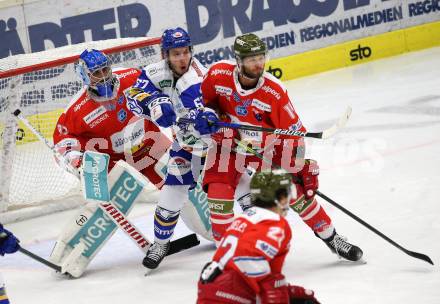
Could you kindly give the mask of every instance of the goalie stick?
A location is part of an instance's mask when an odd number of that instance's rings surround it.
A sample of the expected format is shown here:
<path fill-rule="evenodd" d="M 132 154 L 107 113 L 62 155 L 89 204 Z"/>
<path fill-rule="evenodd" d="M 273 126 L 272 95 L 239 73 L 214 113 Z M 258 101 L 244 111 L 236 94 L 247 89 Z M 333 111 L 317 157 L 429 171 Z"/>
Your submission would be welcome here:
<path fill-rule="evenodd" d="M 18 251 L 27 256 L 51 268 L 58 272 L 62 272 L 61 271 L 62 266 L 57 265 L 33 253 L 18 245 Z M 0 235 L 0 240 L 7 237 L 7 234 L 3 232 Z"/>
<path fill-rule="evenodd" d="M 388 242 L 395 247 L 399 249 L 405 253 L 410 256 L 424 261 L 433 265 L 434 264 L 430 257 L 424 254 L 408 250 L 394 241 L 372 226 L 330 198 L 318 190 L 317 189 L 316 194 L 344 213 L 370 230 Z M 234 139 L 235 143 L 239 146 L 245 149 L 245 150 L 259 158 L 265 162 L 271 164 L 272 162 L 246 144 L 239 140 Z M 292 175 L 296 182 L 303 183 L 296 175 Z M 283 169 L 278 164 L 277 167 Z"/>
<path fill-rule="evenodd" d="M 167 251 L 167 256 L 174 254 L 187 249 L 191 248 L 200 244 L 200 241 L 195 233 L 193 233 L 177 239 L 170 242 L 170 248 L 168 252 Z M 70 261 L 65 261 L 61 266 L 53 263 L 26 249 L 20 246 L 19 247 L 18 251 L 34 260 L 39 262 L 56 271 L 56 272 L 67 273 Z M 74 250 L 77 253 L 72 256 L 76 256 L 82 252 L 83 248 L 82 246 L 75 246 Z M 0 234 L 0 239 L 6 236 L 6 233 Z"/>
<path fill-rule="evenodd" d="M 102 211 L 121 229 L 130 237 L 145 254 L 151 242 L 145 237 L 142 234 L 120 211 L 116 206 L 110 202 L 101 202 L 97 204 Z M 54 145 L 49 142 L 21 113 L 21 109 L 16 109 L 12 114 L 19 120 L 41 141 L 54 153 L 55 157 L 65 164 L 69 171 L 69 172 L 73 174 L 78 178 L 80 177 L 78 170 L 72 166 L 66 159 L 55 150 Z M 196 246 L 200 243 L 200 242 L 195 235 L 191 235 L 182 238 L 180 242 L 175 241 L 170 243 L 170 247 L 174 247 L 172 251 L 176 252 Z M 190 242 L 187 244 L 184 242 L 186 241 Z"/>
<path fill-rule="evenodd" d="M 231 123 L 220 121 L 213 123 L 219 127 L 237 129 L 255 131 L 271 133 L 278 135 L 283 135 L 299 137 L 305 137 L 323 139 L 327 139 L 331 137 L 335 134 L 341 129 L 345 126 L 352 112 L 352 108 L 348 106 L 343 115 L 339 118 L 337 122 L 330 127 L 320 132 L 305 132 L 294 130 L 274 128 L 270 128 L 254 126 L 235 123 Z M 181 123 L 194 124 L 196 120 L 187 118 L 178 118 L 176 123 Z"/>

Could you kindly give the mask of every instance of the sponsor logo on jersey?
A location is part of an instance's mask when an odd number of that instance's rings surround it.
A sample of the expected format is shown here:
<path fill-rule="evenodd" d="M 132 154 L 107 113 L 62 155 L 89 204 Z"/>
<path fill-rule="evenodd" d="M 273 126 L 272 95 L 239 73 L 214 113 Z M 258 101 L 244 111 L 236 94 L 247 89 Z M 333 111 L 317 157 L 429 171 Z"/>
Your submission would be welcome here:
<path fill-rule="evenodd" d="M 168 165 L 167 172 L 175 176 L 182 176 L 191 171 L 191 162 L 182 157 L 173 157 L 169 160 Z"/>
<path fill-rule="evenodd" d="M 261 142 L 262 140 L 262 132 L 258 131 L 244 130 L 239 130 L 240 136 L 241 136 L 241 140 L 251 142 Z"/>
<path fill-rule="evenodd" d="M 118 74 L 119 78 L 124 78 L 130 75 L 138 73 L 137 72 L 137 70 L 132 69 L 128 71 L 121 74 Z"/>
<path fill-rule="evenodd" d="M 219 85 L 215 85 L 215 90 L 217 94 L 224 96 L 228 96 L 232 94 L 232 88 L 227 87 Z"/>
<path fill-rule="evenodd" d="M 224 69 L 220 69 L 216 68 L 217 69 L 213 69 L 210 74 L 213 76 L 221 75 L 232 76 L 232 71 Z"/>
<path fill-rule="evenodd" d="M 74 106 L 74 112 L 75 112 L 79 111 L 82 106 L 89 100 L 87 97 L 85 97 L 80 101 L 82 102 L 80 102 Z"/>
<path fill-rule="evenodd" d="M 158 73 L 159 71 L 160 70 L 156 67 L 152 67 L 148 69 L 147 74 L 151 76 L 152 76 Z"/>
<path fill-rule="evenodd" d="M 144 120 L 139 120 L 134 123 L 127 125 L 122 131 L 112 134 L 110 138 L 111 140 L 113 150 L 117 153 L 123 153 L 125 149 L 125 151 L 131 151 L 132 147 L 140 144 L 145 134 L 144 125 Z"/>
<path fill-rule="evenodd" d="M 164 79 L 166 80 L 161 80 L 159 83 L 160 88 L 171 87 L 172 85 L 172 80 L 168 79 Z"/>
<path fill-rule="evenodd" d="M 124 95 L 121 95 L 118 100 L 118 104 L 121 105 L 123 104 L 124 99 Z"/>
<path fill-rule="evenodd" d="M 278 100 L 282 99 L 281 98 L 281 96 L 279 92 L 278 92 L 274 89 L 269 86 L 265 85 L 267 86 L 263 86 L 261 89 L 265 92 L 272 95 Z"/>
<path fill-rule="evenodd" d="M 257 99 L 253 99 L 252 103 L 252 107 L 253 106 L 263 111 L 270 112 L 271 112 L 271 105 L 268 104 L 261 101 Z"/>
<path fill-rule="evenodd" d="M 262 252 L 267 256 L 272 259 L 275 257 L 278 252 L 278 249 L 266 242 L 261 240 L 257 240 L 256 245 L 255 247 Z"/>
<path fill-rule="evenodd" d="M 126 113 L 125 109 L 121 109 L 117 114 L 118 119 L 121 123 L 125 121 L 127 117 L 127 111 Z"/>
<path fill-rule="evenodd" d="M 105 113 L 105 114 L 94 121 L 89 125 L 91 129 L 95 127 L 108 118 L 109 118 L 109 117 L 108 113 Z"/>
<path fill-rule="evenodd" d="M 86 124 L 89 124 L 94 120 L 106 112 L 106 108 L 103 106 L 101 106 L 91 112 L 83 118 Z"/>

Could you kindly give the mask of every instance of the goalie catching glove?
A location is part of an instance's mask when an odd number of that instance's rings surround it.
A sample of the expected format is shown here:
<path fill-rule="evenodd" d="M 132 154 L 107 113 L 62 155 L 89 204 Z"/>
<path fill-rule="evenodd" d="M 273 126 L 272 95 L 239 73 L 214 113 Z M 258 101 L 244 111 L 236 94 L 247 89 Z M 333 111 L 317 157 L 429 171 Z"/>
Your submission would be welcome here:
<path fill-rule="evenodd" d="M 170 99 L 168 95 L 160 93 L 152 95 L 141 90 L 137 88 L 129 88 L 125 93 L 127 100 L 127 105 L 130 110 L 138 116 L 143 118 L 148 117 L 155 122 L 160 126 L 166 128 L 171 126 L 175 123 L 176 119 L 176 114 Z"/>

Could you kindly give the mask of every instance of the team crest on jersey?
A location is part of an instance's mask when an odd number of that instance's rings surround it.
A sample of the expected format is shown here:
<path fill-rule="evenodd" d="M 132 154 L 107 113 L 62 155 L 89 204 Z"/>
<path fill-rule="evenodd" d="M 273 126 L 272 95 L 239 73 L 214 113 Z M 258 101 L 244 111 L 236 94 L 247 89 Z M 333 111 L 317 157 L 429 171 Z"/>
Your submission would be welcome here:
<path fill-rule="evenodd" d="M 118 113 L 117 115 L 118 119 L 121 123 L 125 121 L 127 117 L 127 111 L 126 113 L 125 109 L 121 109 Z"/>
<path fill-rule="evenodd" d="M 242 116 L 246 116 L 248 113 L 248 107 L 252 104 L 252 100 L 244 100 L 242 104 L 235 107 L 235 112 L 236 110 L 237 115 Z"/>

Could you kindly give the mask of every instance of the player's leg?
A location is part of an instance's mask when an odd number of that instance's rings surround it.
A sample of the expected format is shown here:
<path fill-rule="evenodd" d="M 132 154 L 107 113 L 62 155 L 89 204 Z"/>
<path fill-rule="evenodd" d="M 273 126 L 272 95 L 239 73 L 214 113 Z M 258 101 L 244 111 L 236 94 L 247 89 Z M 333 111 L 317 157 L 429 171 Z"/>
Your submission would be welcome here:
<path fill-rule="evenodd" d="M 190 187 L 198 177 L 199 172 L 193 172 L 192 163 L 192 154 L 178 147 L 176 142 L 172 145 L 177 151 L 171 149 L 169 153 L 170 155 L 167 167 L 167 174 L 164 185 L 160 192 L 159 201 L 156 207 L 154 218 L 154 227 L 155 241 L 149 249 L 143 261 L 143 265 L 149 269 L 153 269 L 157 268 L 169 250 L 169 243 L 179 218 L 180 212 L 188 196 L 188 191 Z"/>
<path fill-rule="evenodd" d="M 10 303 L 8 297 L 6 293 L 5 285 L 2 277 L 0 273 L 0 304 L 8 304 Z"/>
<path fill-rule="evenodd" d="M 292 210 L 299 214 L 300 218 L 312 229 L 316 236 L 323 240 L 330 249 L 339 256 L 352 261 L 356 261 L 362 258 L 363 253 L 360 248 L 346 241 L 346 239 L 338 235 L 332 223 L 332 220 L 314 196 L 308 197 L 305 193 L 304 185 L 298 183 L 293 185 L 292 190 L 292 198 L 290 206 Z"/>
<path fill-rule="evenodd" d="M 203 185 L 204 191 L 206 192 L 209 205 L 212 233 L 214 240 L 218 244 L 229 225 L 231 224 L 234 218 L 234 213 L 233 209 L 234 201 L 234 193 L 241 175 L 235 166 L 235 153 L 231 153 L 227 158 L 221 157 L 220 152 L 215 157 L 215 159 L 209 167 L 210 162 L 208 159 L 208 167 L 204 174 Z M 212 156 L 208 154 L 208 158 Z"/>

